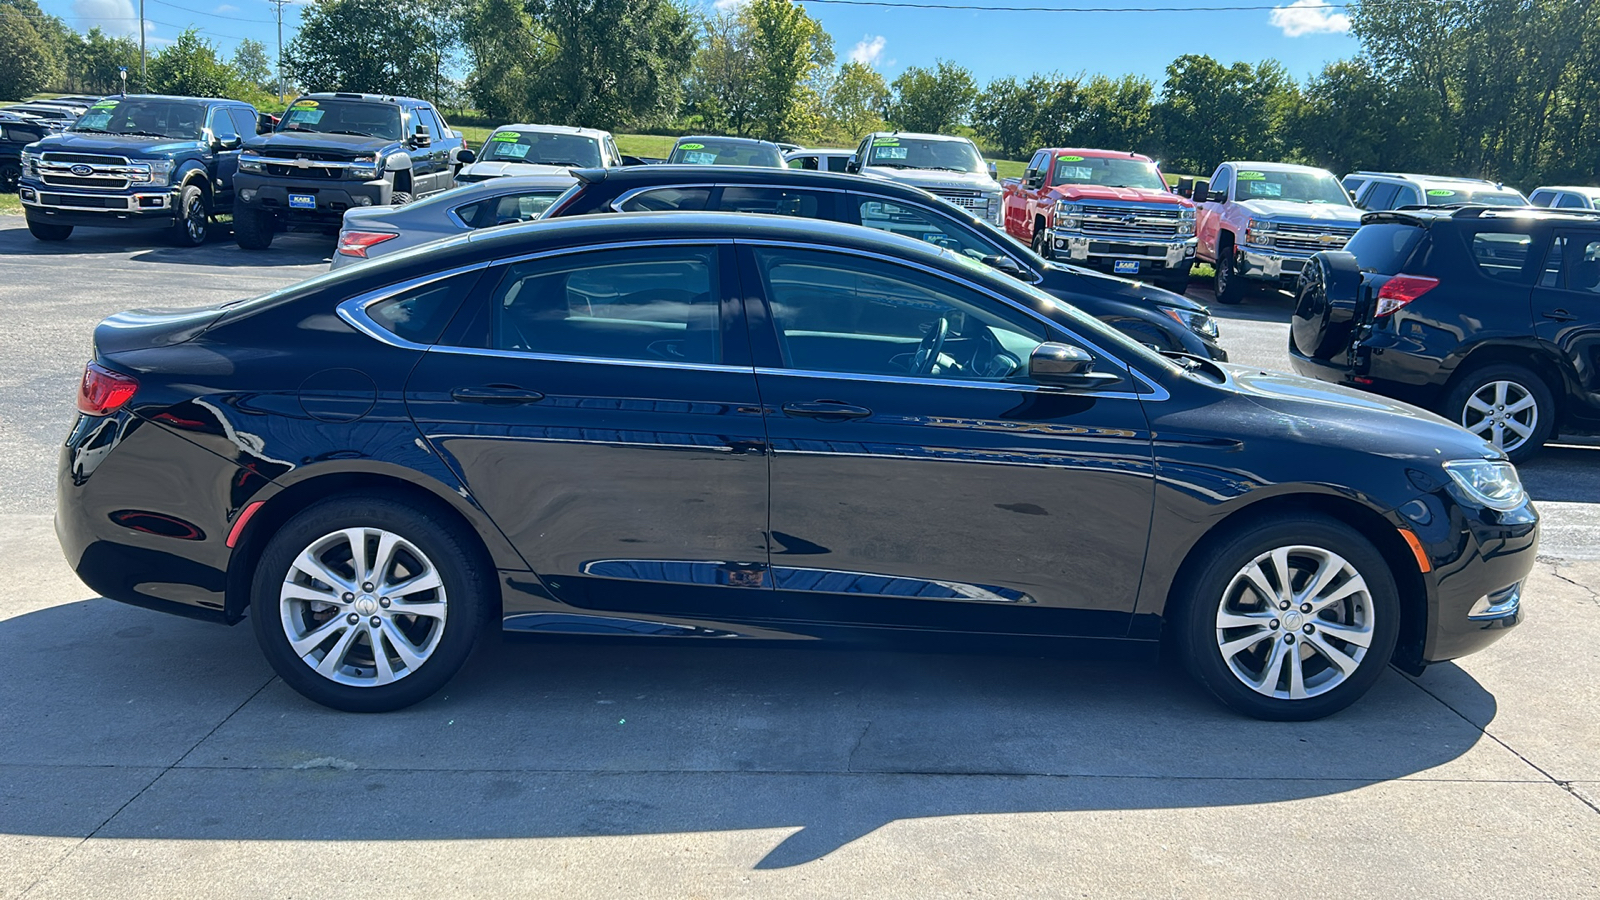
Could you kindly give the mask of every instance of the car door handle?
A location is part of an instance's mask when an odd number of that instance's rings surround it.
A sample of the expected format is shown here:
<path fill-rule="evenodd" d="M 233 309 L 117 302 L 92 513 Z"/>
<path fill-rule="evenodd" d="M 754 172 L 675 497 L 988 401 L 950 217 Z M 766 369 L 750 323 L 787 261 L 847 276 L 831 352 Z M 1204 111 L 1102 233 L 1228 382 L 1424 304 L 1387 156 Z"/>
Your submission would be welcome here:
<path fill-rule="evenodd" d="M 1563 308 L 1553 309 L 1542 313 L 1542 317 L 1561 322 L 1571 321 L 1578 317 Z"/>
<path fill-rule="evenodd" d="M 787 415 L 806 418 L 813 418 L 825 421 L 838 421 L 862 418 L 872 415 L 872 411 L 868 408 L 846 404 L 841 401 L 831 400 L 819 400 L 811 402 L 785 403 L 782 408 Z"/>
<path fill-rule="evenodd" d="M 477 387 L 457 388 L 450 393 L 455 401 L 494 405 L 519 405 L 541 401 L 545 395 L 540 392 L 509 385 L 491 385 Z"/>

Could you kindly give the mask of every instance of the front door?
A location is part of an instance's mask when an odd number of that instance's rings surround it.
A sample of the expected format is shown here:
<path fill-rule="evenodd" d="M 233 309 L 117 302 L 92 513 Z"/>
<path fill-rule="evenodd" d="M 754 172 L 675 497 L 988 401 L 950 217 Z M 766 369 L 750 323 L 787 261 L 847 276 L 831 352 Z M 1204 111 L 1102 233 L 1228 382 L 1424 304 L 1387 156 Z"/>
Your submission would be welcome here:
<path fill-rule="evenodd" d="M 1028 355 L 1045 340 L 1079 341 L 971 284 L 886 259 L 813 249 L 754 247 L 742 251 L 746 293 L 766 300 L 751 307 L 752 342 L 771 443 L 771 575 L 788 615 L 870 626 L 1125 637 L 1140 580 L 1153 503 L 1152 453 L 1146 418 L 1126 368 L 1097 352 L 1097 370 L 1123 376 L 1096 393 L 1074 393 L 1034 384 L 1026 378 Z"/>
<path fill-rule="evenodd" d="M 1542 340 L 1556 347 L 1579 380 L 1577 401 L 1569 410 L 1577 417 L 1590 420 L 1600 419 L 1600 229 L 1557 230 L 1543 270 L 1532 294 L 1532 311 L 1535 331 Z"/>
<path fill-rule="evenodd" d="M 760 616 L 772 594 L 766 587 L 767 458 L 762 416 L 728 250 L 711 244 L 589 249 L 490 268 L 441 344 L 423 355 L 407 386 L 407 404 L 430 444 L 461 476 L 479 503 L 559 601 L 603 614 L 736 618 Z"/>

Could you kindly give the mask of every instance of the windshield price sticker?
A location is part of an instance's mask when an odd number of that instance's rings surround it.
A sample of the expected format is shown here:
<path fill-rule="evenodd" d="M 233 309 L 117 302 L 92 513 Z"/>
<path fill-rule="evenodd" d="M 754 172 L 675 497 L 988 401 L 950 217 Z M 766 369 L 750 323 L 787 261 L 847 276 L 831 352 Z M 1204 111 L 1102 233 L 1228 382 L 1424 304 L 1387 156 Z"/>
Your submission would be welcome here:
<path fill-rule="evenodd" d="M 1265 180 L 1265 174 L 1257 171 L 1240 171 L 1237 175 L 1238 180 L 1247 181 L 1260 181 Z"/>
<path fill-rule="evenodd" d="M 1061 161 L 1070 162 L 1079 162 L 1084 160 L 1085 157 L 1073 155 L 1065 155 L 1057 158 Z"/>
<path fill-rule="evenodd" d="M 716 153 L 711 151 L 703 151 L 693 152 L 684 153 L 683 162 L 691 164 L 704 165 L 716 164 Z"/>
<path fill-rule="evenodd" d="M 525 159 L 528 155 L 531 149 L 530 145 L 515 143 L 505 143 L 496 147 L 497 152 L 494 154 L 495 158 L 504 158 L 508 157 L 518 159 Z"/>
<path fill-rule="evenodd" d="M 507 141 L 514 142 L 519 140 L 520 134 L 514 131 L 502 131 L 494 134 L 490 139 L 494 141 Z"/>
<path fill-rule="evenodd" d="M 1093 179 L 1094 171 L 1092 167 L 1082 166 L 1063 166 L 1058 168 L 1058 180 L 1075 180 L 1088 181 Z"/>
<path fill-rule="evenodd" d="M 1427 190 L 1428 196 L 1435 197 L 1439 197 L 1454 196 L 1457 192 L 1452 190 L 1438 189 Z"/>
<path fill-rule="evenodd" d="M 683 150 L 702 150 L 705 146 L 700 143 L 687 143 L 679 145 L 679 148 Z"/>
<path fill-rule="evenodd" d="M 881 145 L 875 147 L 873 155 L 875 160 L 903 160 L 908 158 L 909 148 L 897 146 L 886 146 Z"/>

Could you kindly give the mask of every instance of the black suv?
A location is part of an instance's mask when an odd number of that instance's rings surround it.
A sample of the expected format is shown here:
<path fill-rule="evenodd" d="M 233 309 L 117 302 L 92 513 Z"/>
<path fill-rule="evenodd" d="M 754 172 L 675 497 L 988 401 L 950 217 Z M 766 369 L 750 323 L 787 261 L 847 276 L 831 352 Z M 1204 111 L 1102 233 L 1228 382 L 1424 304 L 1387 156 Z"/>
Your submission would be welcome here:
<path fill-rule="evenodd" d="M 267 249 L 276 229 L 303 225 L 336 232 L 345 210 L 358 207 L 398 205 L 451 188 L 458 167 L 473 161 L 459 134 L 448 129 L 439 113 L 428 102 L 409 98 L 352 93 L 314 93 L 301 96 L 291 103 L 274 132 L 249 141 L 240 159 L 234 210 L 236 240 L 243 249 Z"/>
<path fill-rule="evenodd" d="M 95 102 L 67 131 L 46 136 L 21 153 L 20 195 L 30 232 L 41 241 L 64 241 L 76 226 L 151 227 L 167 229 L 178 245 L 195 247 L 207 239 L 212 217 L 231 209 L 236 165 L 244 137 L 255 135 L 260 117 L 249 104 L 226 99 L 149 95 L 111 96 Z"/>
<path fill-rule="evenodd" d="M 879 229 L 929 243 L 1013 276 L 1071 304 L 1155 349 L 1226 361 L 1227 354 L 1216 342 L 1219 329 L 1206 307 L 1186 297 L 1150 285 L 1045 260 L 995 226 L 920 189 L 887 180 L 805 170 L 745 166 L 661 165 L 574 172 L 580 183 L 546 212 L 544 219 L 598 213 L 664 210 L 714 210 L 775 214 L 836 221 Z"/>
<path fill-rule="evenodd" d="M 1556 433 L 1600 433 L 1600 212 L 1468 207 L 1457 209 L 1407 209 L 1369 213 L 1344 251 L 1316 253 L 1301 278 L 1289 347 L 1295 369 L 1302 374 L 1382 393 L 1433 410 L 1486 439 L 1517 462 L 1529 458 Z"/>
<path fill-rule="evenodd" d="M 21 174 L 21 154 L 24 147 L 40 140 L 51 132 L 49 127 L 43 123 L 30 117 L 0 111 L 0 192 L 13 193 L 17 191 Z"/>

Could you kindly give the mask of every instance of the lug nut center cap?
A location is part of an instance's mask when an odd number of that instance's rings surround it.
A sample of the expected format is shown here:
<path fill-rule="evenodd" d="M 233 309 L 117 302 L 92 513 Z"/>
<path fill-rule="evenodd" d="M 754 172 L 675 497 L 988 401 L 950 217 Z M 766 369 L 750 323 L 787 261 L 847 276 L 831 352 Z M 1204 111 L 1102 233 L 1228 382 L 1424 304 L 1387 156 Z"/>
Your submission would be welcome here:
<path fill-rule="evenodd" d="M 354 604 L 355 611 L 362 616 L 369 616 L 375 614 L 378 609 L 378 604 L 376 599 L 369 595 L 363 594 L 358 596 Z"/>
<path fill-rule="evenodd" d="M 1296 630 L 1300 628 L 1304 621 L 1303 615 L 1297 611 L 1290 611 L 1283 614 L 1282 619 L 1285 630 Z"/>

